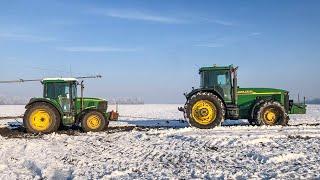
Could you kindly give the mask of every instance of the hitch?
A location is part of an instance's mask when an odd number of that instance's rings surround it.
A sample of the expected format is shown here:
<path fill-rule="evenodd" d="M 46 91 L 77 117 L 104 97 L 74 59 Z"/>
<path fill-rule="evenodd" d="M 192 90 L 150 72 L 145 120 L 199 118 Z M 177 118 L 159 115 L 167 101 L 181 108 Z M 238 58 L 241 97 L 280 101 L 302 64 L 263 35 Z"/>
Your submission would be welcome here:
<path fill-rule="evenodd" d="M 112 121 L 117 121 L 119 117 L 119 113 L 114 111 L 110 111 L 112 112 L 108 112 L 109 116 L 109 120 Z"/>
<path fill-rule="evenodd" d="M 183 107 L 178 107 L 178 110 L 182 112 L 185 112 L 185 108 Z"/>

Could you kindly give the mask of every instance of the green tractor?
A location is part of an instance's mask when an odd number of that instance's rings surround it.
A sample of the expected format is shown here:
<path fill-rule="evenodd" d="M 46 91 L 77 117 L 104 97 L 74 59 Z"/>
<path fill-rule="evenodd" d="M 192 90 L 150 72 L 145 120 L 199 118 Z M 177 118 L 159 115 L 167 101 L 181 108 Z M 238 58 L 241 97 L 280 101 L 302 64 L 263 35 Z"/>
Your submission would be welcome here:
<path fill-rule="evenodd" d="M 23 119 L 24 126 L 29 133 L 51 133 L 57 131 L 59 127 L 75 125 L 80 125 L 85 132 L 91 131 L 95 132 L 104 130 L 108 125 L 110 120 L 116 120 L 118 117 L 118 113 L 113 111 L 107 113 L 107 101 L 102 99 L 94 98 L 84 98 L 83 93 L 84 85 L 82 80 L 80 84 L 76 78 L 46 78 L 41 81 L 43 85 L 43 97 L 39 98 L 32 98 L 26 106 L 26 110 Z M 77 97 L 77 87 L 80 85 L 81 91 L 81 97 Z"/>
<path fill-rule="evenodd" d="M 199 69 L 200 79 L 200 88 L 194 89 L 189 93 L 184 94 L 187 100 L 184 107 L 180 107 L 179 110 L 183 112 L 186 119 L 189 121 L 190 125 L 199 128 L 206 129 L 213 128 L 220 125 L 226 119 L 234 120 L 243 119 L 247 119 L 251 125 L 266 125 L 270 126 L 277 125 L 287 125 L 289 118 L 288 114 L 306 114 L 306 107 L 305 103 L 294 103 L 293 100 L 289 100 L 289 92 L 285 90 L 269 88 L 240 88 L 237 84 L 237 67 L 231 66 L 223 66 L 203 67 Z"/>

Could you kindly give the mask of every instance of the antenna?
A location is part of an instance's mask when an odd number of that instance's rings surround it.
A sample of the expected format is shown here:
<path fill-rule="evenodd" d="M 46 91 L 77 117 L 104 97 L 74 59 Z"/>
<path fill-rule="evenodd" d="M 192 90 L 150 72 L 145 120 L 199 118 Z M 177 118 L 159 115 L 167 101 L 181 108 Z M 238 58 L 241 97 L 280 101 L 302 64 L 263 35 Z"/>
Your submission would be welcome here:
<path fill-rule="evenodd" d="M 70 73 L 71 78 L 73 76 L 72 73 L 72 67 L 70 63 L 69 67 Z"/>

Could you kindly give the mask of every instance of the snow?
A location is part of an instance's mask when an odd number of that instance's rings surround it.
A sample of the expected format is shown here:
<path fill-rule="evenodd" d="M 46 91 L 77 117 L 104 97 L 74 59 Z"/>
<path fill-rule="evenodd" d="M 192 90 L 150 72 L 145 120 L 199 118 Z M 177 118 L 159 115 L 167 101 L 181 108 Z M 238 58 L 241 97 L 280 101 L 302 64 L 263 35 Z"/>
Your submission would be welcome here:
<path fill-rule="evenodd" d="M 75 78 L 62 78 L 58 77 L 56 78 L 45 78 L 41 81 L 77 81 L 77 79 Z"/>
<path fill-rule="evenodd" d="M 12 116 L 19 115 L 23 114 L 25 110 L 25 106 L 23 105 L 0 105 L 0 117 L 5 116 Z"/>
<path fill-rule="evenodd" d="M 123 105 L 118 108 L 121 116 L 120 121 L 109 124 L 116 130 L 97 133 L 82 133 L 78 132 L 74 135 L 60 134 L 56 133 L 40 136 L 12 138 L 0 136 L 0 179 L 155 179 L 188 179 L 192 178 L 211 179 L 258 179 L 262 178 L 269 179 L 315 179 L 320 178 L 320 157 L 319 153 L 320 143 L 320 105 L 309 105 L 307 115 L 292 115 L 287 127 L 276 126 L 272 127 L 261 126 L 263 127 L 248 126 L 247 120 L 233 121 L 226 121 L 223 126 L 207 130 L 203 130 L 190 127 L 184 122 L 182 113 L 176 110 L 179 105 Z M 7 115 L 21 115 L 24 111 L 24 106 L 0 106 L 0 116 Z M 7 126 L 16 120 L 0 121 L 1 126 Z M 136 126 L 144 128 L 135 128 L 129 131 L 121 127 Z"/>

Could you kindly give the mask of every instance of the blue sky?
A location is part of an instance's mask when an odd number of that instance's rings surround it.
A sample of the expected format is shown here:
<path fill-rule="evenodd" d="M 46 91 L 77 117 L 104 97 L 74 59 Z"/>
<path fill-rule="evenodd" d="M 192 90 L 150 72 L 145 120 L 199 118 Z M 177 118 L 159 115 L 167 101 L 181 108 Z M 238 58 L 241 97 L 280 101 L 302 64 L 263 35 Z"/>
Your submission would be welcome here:
<path fill-rule="evenodd" d="M 60 76 L 102 74 L 104 79 L 87 81 L 86 95 L 106 98 L 127 97 L 139 97 L 144 99 L 146 103 L 183 103 L 185 99 L 182 94 L 199 84 L 198 68 L 203 66 L 235 64 L 239 66 L 239 83 L 241 87 L 271 87 L 288 89 L 294 97 L 299 93 L 311 98 L 319 97 L 320 57 L 320 1 L 297 1 L 293 0 L 273 1 L 243 1 L 184 0 L 94 1 L 8 1 L 0 1 L 0 80 Z M 41 87 L 38 82 L 29 84 L 0 85 L 0 95 L 28 97 L 41 95 Z"/>

